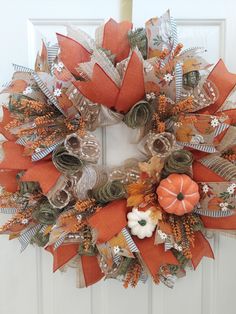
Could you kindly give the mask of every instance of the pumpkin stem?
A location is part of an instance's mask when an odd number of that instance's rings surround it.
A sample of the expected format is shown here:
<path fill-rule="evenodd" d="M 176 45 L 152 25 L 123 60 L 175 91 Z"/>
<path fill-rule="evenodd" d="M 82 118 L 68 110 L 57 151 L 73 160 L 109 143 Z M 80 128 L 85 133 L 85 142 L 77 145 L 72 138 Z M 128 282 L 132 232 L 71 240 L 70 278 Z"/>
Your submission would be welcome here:
<path fill-rule="evenodd" d="M 147 224 L 146 220 L 142 219 L 143 220 L 139 220 L 138 222 L 141 226 L 145 226 Z"/>
<path fill-rule="evenodd" d="M 180 192 L 177 196 L 177 199 L 181 201 L 182 199 L 183 201 L 184 197 L 183 193 Z"/>

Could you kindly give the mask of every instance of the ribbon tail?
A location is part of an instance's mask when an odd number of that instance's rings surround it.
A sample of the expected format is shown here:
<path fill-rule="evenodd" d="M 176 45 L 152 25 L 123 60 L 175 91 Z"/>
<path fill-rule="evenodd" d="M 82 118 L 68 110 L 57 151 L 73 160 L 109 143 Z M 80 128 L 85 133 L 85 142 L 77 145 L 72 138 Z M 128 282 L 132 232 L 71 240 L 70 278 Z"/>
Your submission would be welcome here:
<path fill-rule="evenodd" d="M 192 255 L 192 263 L 195 270 L 204 256 L 206 257 L 213 258 L 214 260 L 214 255 L 210 245 L 209 243 L 200 231 L 195 233 L 195 237 L 194 248 L 191 249 Z"/>

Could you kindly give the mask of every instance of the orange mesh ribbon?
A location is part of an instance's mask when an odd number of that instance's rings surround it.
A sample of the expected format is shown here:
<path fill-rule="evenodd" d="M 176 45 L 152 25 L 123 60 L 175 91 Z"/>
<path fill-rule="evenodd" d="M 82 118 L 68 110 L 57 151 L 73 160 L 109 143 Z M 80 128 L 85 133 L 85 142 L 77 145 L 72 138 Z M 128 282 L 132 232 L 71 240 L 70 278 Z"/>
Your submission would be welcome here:
<path fill-rule="evenodd" d="M 24 147 L 20 145 L 13 142 L 4 142 L 2 145 L 4 153 L 4 158 L 2 162 L 0 164 L 0 168 L 3 169 L 17 169 L 24 170 L 29 168 L 32 167 L 33 163 L 30 157 L 28 156 L 24 156 Z"/>
<path fill-rule="evenodd" d="M 54 245 L 47 246 L 46 249 L 48 251 L 53 254 L 53 272 L 65 265 L 68 262 L 74 257 L 78 254 L 78 252 L 79 244 L 77 243 L 75 244 L 63 244 L 56 249 L 54 249 Z"/>
<path fill-rule="evenodd" d="M 122 84 L 120 88 L 116 85 L 113 81 L 102 69 L 99 65 L 95 64 L 93 71 L 92 79 L 89 81 L 76 81 L 74 84 L 80 91 L 85 97 L 89 99 L 95 103 L 99 103 L 111 108 L 115 109 L 120 112 L 127 112 L 133 105 L 144 97 L 144 86 L 143 65 L 138 56 L 135 50 L 132 54 L 128 64 Z"/>
<path fill-rule="evenodd" d="M 1 123 L 0 121 L 0 133 L 3 134 L 6 139 L 10 141 L 14 141 L 15 140 L 15 136 L 13 135 L 5 129 L 5 127 L 11 120 L 12 122 L 12 118 L 10 114 L 9 110 L 4 107 L 2 107 L 3 109 L 3 119 Z"/>
<path fill-rule="evenodd" d="M 118 200 L 110 203 L 94 215 L 88 220 L 91 227 L 95 228 L 97 232 L 97 243 L 103 243 L 108 241 L 122 230 L 127 224 L 127 220 L 126 216 L 128 210 L 126 205 L 127 201 L 125 200 Z"/>
<path fill-rule="evenodd" d="M 209 243 L 200 231 L 198 232 L 196 232 L 195 235 L 194 248 L 191 249 L 192 255 L 192 263 L 195 270 L 204 256 L 206 257 L 213 258 L 214 260 L 214 255 L 210 245 Z"/>
<path fill-rule="evenodd" d="M 78 76 L 78 72 L 74 69 L 79 66 L 77 65 L 80 63 L 84 62 L 88 62 L 90 59 L 90 52 L 86 49 L 79 43 L 73 39 L 69 37 L 57 33 L 57 38 L 60 49 L 60 56 L 59 54 L 60 59 L 69 71 L 76 76 Z"/>
<path fill-rule="evenodd" d="M 116 63 L 117 62 L 119 62 L 128 57 L 130 49 L 130 47 L 128 39 L 128 32 L 132 27 L 132 23 L 126 21 L 119 23 L 112 19 L 110 19 L 104 26 L 104 30 L 102 47 L 106 49 L 111 51 L 115 56 Z"/>
<path fill-rule="evenodd" d="M 223 61 L 223 60 L 220 59 L 211 72 L 208 78 L 209 80 L 215 84 L 219 92 L 219 96 L 216 102 L 205 109 L 199 111 L 200 113 L 204 113 L 213 114 L 220 108 L 236 85 L 236 74 L 233 74 L 229 72 L 228 71 Z"/>
<path fill-rule="evenodd" d="M 51 161 L 41 161 L 36 164 L 32 167 L 26 171 L 22 178 L 22 181 L 29 181 L 38 182 L 44 194 L 47 194 L 50 189 L 55 185 L 61 174 L 60 173 L 55 167 Z"/>
<path fill-rule="evenodd" d="M 95 256 L 87 256 L 83 255 L 85 256 L 81 256 L 83 271 L 86 287 L 87 287 L 97 282 L 103 278 L 104 276 L 104 274 L 102 273 L 98 263 L 97 257 Z"/>
<path fill-rule="evenodd" d="M 14 192 L 13 193 L 17 191 L 17 186 L 16 176 L 19 171 L 17 170 L 9 170 L 4 171 L 0 171 L 0 186 L 2 186 L 4 187 L 6 191 L 10 192 Z"/>
<path fill-rule="evenodd" d="M 164 246 L 163 244 L 156 245 L 154 244 L 155 240 L 153 235 L 152 237 L 148 238 L 140 239 L 136 237 L 132 237 L 139 250 L 142 258 L 145 263 L 147 266 L 151 274 L 155 279 L 157 277 L 158 271 L 162 264 L 163 265 L 170 264 L 177 265 L 179 264 L 177 260 L 171 251 L 165 251 Z"/>

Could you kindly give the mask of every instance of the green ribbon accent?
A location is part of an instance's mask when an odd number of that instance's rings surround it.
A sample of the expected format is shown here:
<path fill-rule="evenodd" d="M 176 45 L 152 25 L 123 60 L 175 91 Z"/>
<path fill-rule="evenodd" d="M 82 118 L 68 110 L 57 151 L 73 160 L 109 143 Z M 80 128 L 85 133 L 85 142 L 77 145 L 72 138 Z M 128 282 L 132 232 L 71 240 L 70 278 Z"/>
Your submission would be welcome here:
<path fill-rule="evenodd" d="M 133 31 L 134 30 L 130 30 L 128 33 L 128 38 L 131 48 L 134 49 L 137 47 L 141 53 L 144 59 L 147 59 L 147 41 L 146 30 L 143 28 L 138 28 Z"/>
<path fill-rule="evenodd" d="M 193 156 L 190 151 L 184 150 L 177 150 L 179 151 L 175 151 L 166 159 L 164 167 L 164 174 L 167 176 L 172 173 L 184 173 L 190 175 L 191 173 L 193 160 Z"/>
<path fill-rule="evenodd" d="M 53 208 L 47 200 L 45 200 L 40 204 L 38 208 L 36 208 L 34 212 L 32 214 L 33 218 L 39 222 L 40 223 L 46 225 L 51 225 L 55 223 L 59 213 L 58 213 L 57 209 Z"/>
<path fill-rule="evenodd" d="M 125 190 L 124 185 L 119 181 L 115 181 L 117 180 L 111 182 L 107 182 L 106 184 L 99 188 L 93 191 L 92 190 L 92 195 L 98 202 L 103 203 L 107 203 L 117 199 L 120 199 L 124 197 L 126 193 Z"/>
<path fill-rule="evenodd" d="M 79 158 L 79 157 L 74 154 L 68 152 L 64 146 L 63 145 L 58 147 L 54 150 L 52 157 L 52 160 L 55 166 L 60 172 L 68 174 L 73 174 L 82 168 L 83 164 L 83 163 Z"/>
<path fill-rule="evenodd" d="M 141 100 L 134 105 L 124 117 L 123 122 L 129 127 L 134 129 L 136 128 L 145 126 L 150 119 L 152 110 L 150 105 L 147 101 L 143 100 Z"/>
<path fill-rule="evenodd" d="M 39 230 L 31 240 L 30 242 L 31 244 L 35 244 L 40 247 L 43 247 L 48 243 L 49 239 L 49 234 L 45 235 L 44 234 L 44 233 Z"/>

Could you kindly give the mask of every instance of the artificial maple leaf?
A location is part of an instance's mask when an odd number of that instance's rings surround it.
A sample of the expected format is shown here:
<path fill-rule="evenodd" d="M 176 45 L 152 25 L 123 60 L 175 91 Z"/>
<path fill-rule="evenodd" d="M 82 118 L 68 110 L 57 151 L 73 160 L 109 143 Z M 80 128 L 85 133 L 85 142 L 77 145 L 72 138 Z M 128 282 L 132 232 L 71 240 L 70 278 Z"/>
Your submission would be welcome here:
<path fill-rule="evenodd" d="M 150 176 L 149 177 L 156 175 L 158 175 L 161 171 L 164 165 L 163 159 L 162 161 L 161 158 L 157 157 L 158 156 L 154 156 L 147 162 L 141 162 L 139 163 L 139 167 L 141 171 L 146 173 Z"/>

